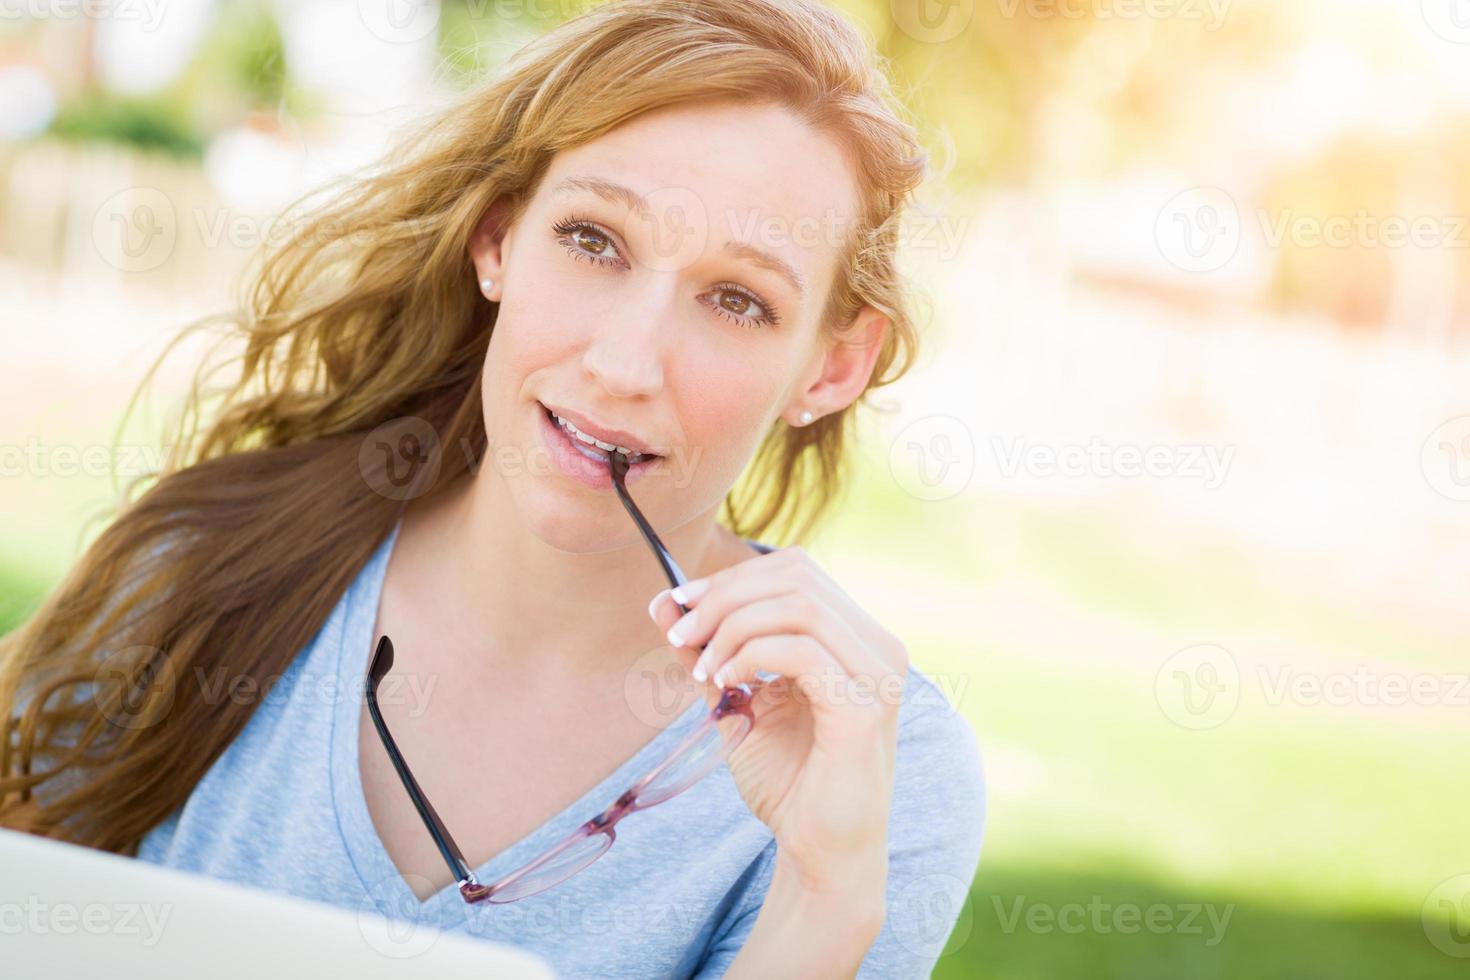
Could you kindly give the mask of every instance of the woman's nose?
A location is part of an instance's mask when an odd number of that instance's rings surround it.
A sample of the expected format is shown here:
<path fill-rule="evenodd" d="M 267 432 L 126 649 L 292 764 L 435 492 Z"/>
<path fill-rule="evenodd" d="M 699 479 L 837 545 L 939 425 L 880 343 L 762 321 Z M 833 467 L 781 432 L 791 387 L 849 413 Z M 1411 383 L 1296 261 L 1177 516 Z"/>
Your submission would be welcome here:
<path fill-rule="evenodd" d="M 668 340 L 671 311 L 665 303 L 631 303 L 626 309 L 599 321 L 583 356 L 584 369 L 613 396 L 626 397 L 654 394 L 663 386 L 665 348 Z"/>

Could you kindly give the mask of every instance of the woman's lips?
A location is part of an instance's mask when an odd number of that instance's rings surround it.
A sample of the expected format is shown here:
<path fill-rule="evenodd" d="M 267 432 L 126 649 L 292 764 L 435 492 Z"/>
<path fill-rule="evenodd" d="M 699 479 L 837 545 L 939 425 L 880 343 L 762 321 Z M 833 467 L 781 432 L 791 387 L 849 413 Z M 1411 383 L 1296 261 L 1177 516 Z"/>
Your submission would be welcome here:
<path fill-rule="evenodd" d="M 577 448 L 580 443 L 556 422 L 546 407 L 537 402 L 536 406 L 541 419 L 543 443 L 551 453 L 553 464 L 562 474 L 595 489 L 612 490 L 610 465 L 608 461 L 590 458 Z M 641 460 L 632 462 L 624 478 L 625 484 L 632 484 L 663 457 L 654 456 Z M 601 452 L 593 447 L 587 447 L 594 452 Z"/>
<path fill-rule="evenodd" d="M 551 415 L 552 421 L 569 432 L 575 444 L 581 444 L 600 453 L 609 453 L 622 446 L 623 452 L 630 458 L 659 455 L 658 451 L 634 434 L 609 426 L 605 427 L 587 417 L 569 409 L 554 408 L 538 400 L 539 405 Z"/>

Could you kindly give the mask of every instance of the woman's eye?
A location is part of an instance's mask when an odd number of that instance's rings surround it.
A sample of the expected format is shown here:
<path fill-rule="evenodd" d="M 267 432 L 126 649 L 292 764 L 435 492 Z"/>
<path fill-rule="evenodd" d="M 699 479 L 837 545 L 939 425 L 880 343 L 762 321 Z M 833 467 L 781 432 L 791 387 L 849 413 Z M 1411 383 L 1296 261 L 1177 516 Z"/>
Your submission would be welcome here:
<path fill-rule="evenodd" d="M 779 316 L 766 303 L 744 288 L 723 284 L 701 298 L 715 313 L 727 319 L 748 327 L 773 326 L 779 322 Z"/>
<path fill-rule="evenodd" d="M 570 219 L 554 225 L 553 229 L 558 235 L 558 240 L 575 259 L 589 261 L 599 264 L 616 265 L 622 262 L 610 235 L 591 223 Z"/>
<path fill-rule="evenodd" d="M 558 241 L 574 259 L 602 265 L 622 267 L 628 265 L 618 251 L 611 234 L 596 224 L 581 218 L 570 217 L 552 225 Z M 717 315 L 740 325 L 751 328 L 778 325 L 781 318 L 770 305 L 748 289 L 733 283 L 723 283 L 697 298 Z"/>

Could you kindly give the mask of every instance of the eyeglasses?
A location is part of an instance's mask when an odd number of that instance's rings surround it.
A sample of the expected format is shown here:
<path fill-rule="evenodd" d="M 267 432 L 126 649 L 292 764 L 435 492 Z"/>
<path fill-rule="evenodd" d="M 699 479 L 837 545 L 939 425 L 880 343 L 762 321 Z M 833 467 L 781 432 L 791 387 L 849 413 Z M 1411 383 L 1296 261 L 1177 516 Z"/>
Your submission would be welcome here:
<path fill-rule="evenodd" d="M 629 814 L 660 804 L 689 788 L 722 764 L 754 726 L 755 718 L 749 702 L 764 680 L 728 687 L 706 717 L 663 760 L 618 797 L 613 803 L 534 859 L 487 885 L 478 881 L 456 843 L 413 776 L 384 721 L 377 702 L 377 687 L 394 662 L 392 641 L 384 634 L 379 640 L 368 669 L 366 697 L 370 715 L 392 763 L 444 861 L 454 875 L 463 901 L 503 904 L 543 892 L 590 866 L 616 841 L 616 824 Z M 611 478 L 619 498 L 657 558 L 672 587 L 683 585 L 687 578 L 629 496 L 623 480 L 629 463 L 621 452 L 610 452 Z M 675 601 L 683 612 L 689 609 Z"/>

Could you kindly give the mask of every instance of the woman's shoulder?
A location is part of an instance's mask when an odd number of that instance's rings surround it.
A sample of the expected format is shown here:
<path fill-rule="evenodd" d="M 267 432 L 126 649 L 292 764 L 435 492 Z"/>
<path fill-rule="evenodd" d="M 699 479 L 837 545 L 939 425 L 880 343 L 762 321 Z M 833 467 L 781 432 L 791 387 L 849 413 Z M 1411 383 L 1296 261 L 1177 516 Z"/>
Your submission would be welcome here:
<path fill-rule="evenodd" d="M 899 712 L 897 781 L 907 780 L 911 788 L 928 789 L 983 808 L 984 796 L 984 773 L 979 743 L 974 729 L 962 709 L 970 675 L 966 673 L 938 672 L 929 675 L 910 664 L 906 673 Z"/>
<path fill-rule="evenodd" d="M 888 915 L 882 933 L 865 958 L 859 977 L 929 976 L 970 900 L 970 890 L 977 874 L 986 821 L 985 775 L 975 731 L 961 708 L 970 675 L 942 672 L 929 675 L 909 666 L 900 711 L 893 795 L 889 825 L 889 872 L 886 897 Z"/>

